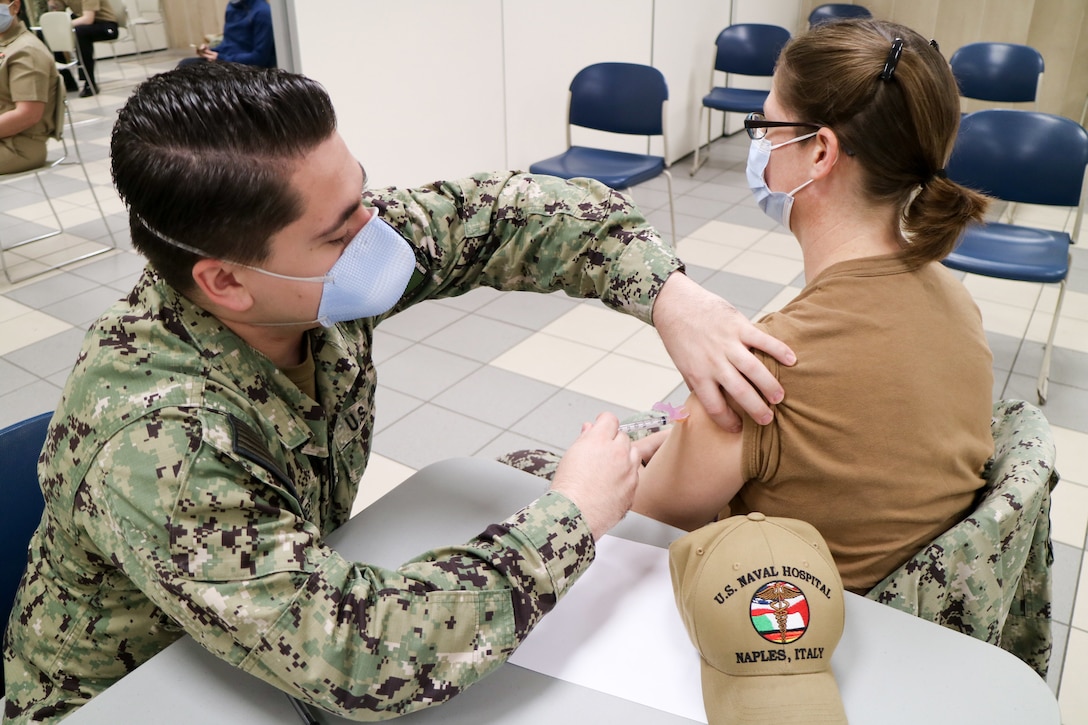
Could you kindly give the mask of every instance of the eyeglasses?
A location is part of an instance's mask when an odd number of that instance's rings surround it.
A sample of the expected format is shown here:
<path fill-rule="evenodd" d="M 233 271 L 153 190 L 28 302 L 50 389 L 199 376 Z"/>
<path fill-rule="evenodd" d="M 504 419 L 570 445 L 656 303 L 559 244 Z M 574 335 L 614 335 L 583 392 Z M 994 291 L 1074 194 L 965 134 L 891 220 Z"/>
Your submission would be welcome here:
<path fill-rule="evenodd" d="M 762 113 L 752 112 L 747 115 L 744 122 L 745 129 L 751 139 L 756 140 L 764 138 L 768 128 L 789 127 L 794 127 L 823 128 L 818 124 L 800 122 L 768 121 Z"/>

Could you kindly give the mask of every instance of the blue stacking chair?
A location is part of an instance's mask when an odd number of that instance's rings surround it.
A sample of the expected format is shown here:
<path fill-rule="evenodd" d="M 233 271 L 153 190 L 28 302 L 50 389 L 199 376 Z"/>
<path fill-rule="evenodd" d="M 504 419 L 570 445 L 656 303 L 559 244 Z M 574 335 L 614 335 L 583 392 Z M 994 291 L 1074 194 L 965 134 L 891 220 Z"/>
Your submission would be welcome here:
<path fill-rule="evenodd" d="M 810 13 L 808 20 L 810 28 L 825 22 L 843 18 L 867 18 L 872 17 L 871 12 L 865 7 L 848 3 L 832 3 L 818 6 Z"/>
<path fill-rule="evenodd" d="M 1003 103 L 1026 102 L 1037 102 L 1045 65 L 1042 55 L 1035 48 L 1025 45 L 996 42 L 976 42 L 964 46 L 956 50 L 948 61 L 963 98 Z"/>
<path fill-rule="evenodd" d="M 566 132 L 567 151 L 530 165 L 530 173 L 551 175 L 567 179 L 579 177 L 592 178 L 616 190 L 623 190 L 662 174 L 667 178 L 673 246 L 676 242 L 676 233 L 671 174 L 667 171 L 668 147 L 665 116 L 668 96 L 668 88 L 663 74 L 651 66 L 629 63 L 605 62 L 587 66 L 576 74 L 569 87 L 568 120 Z M 576 126 L 617 134 L 661 136 L 663 140 L 663 156 L 625 152 L 571 144 L 571 126 Z"/>
<path fill-rule="evenodd" d="M 702 98 L 696 128 L 696 143 L 692 168 L 689 174 L 694 175 L 707 158 L 700 161 L 700 150 L 699 131 L 704 110 L 707 114 L 707 144 L 711 142 L 711 110 L 740 113 L 762 112 L 769 90 L 733 87 L 729 85 L 731 76 L 736 75 L 759 77 L 772 77 L 779 53 L 790 37 L 789 30 L 775 25 L 746 23 L 728 26 L 719 33 L 715 42 L 716 50 L 712 68 L 710 92 Z M 714 86 L 714 75 L 717 71 L 725 74 L 725 86 Z"/>
<path fill-rule="evenodd" d="M 44 503 L 37 477 L 37 463 L 46 438 L 46 432 L 52 416 L 51 411 L 19 422 L 0 430 L 0 478 L 2 484 L 0 507 L 0 602 L 0 632 L 5 631 L 18 586 L 27 562 L 27 546 L 32 534 L 38 525 L 44 508 Z M 0 671 L 0 686 L 4 680 Z"/>
<path fill-rule="evenodd" d="M 1072 233 L 1008 223 L 971 224 L 944 264 L 953 269 L 996 278 L 1060 285 L 1056 304 L 1037 381 L 1038 403 L 1045 404 L 1053 346 L 1070 266 L 1070 246 L 1079 237 L 1083 213 L 1084 180 L 1088 165 L 1088 131 L 1074 121 L 1060 116 L 1025 110 L 989 109 L 970 113 L 964 118 L 946 172 L 951 179 L 996 198 L 1010 202 L 1075 208 Z"/>

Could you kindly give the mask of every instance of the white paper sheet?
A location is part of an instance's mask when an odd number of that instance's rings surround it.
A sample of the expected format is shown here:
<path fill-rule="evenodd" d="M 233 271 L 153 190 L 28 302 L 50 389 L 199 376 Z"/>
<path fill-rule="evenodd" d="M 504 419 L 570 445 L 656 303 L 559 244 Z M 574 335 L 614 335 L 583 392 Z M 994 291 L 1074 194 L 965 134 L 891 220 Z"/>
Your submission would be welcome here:
<path fill-rule="evenodd" d="M 546 615 L 509 661 L 547 675 L 695 720 L 706 723 L 700 680 L 700 660 L 676 609 L 669 571 L 668 550 L 607 535 L 598 542 L 596 560 L 551 613 Z"/>

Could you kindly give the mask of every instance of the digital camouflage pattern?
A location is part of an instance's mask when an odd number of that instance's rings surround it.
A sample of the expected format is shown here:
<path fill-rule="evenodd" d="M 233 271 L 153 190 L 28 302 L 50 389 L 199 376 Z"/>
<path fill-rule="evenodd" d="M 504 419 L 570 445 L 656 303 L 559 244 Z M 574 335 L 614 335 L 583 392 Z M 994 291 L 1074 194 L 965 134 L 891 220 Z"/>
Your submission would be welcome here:
<path fill-rule="evenodd" d="M 206 312 L 182 297 L 149 269 L 130 293 L 91 327 L 53 419 L 38 469 L 47 512 L 30 545 L 29 563 L 4 641 L 7 722 L 55 722 L 187 632 L 215 655 L 304 700 L 354 720 L 383 719 L 444 701 L 500 665 L 594 559 L 593 537 L 575 506 L 561 494 L 549 493 L 466 544 L 430 552 L 393 571 L 344 560 L 323 544 L 323 537 L 347 520 L 369 454 L 374 418 L 373 318 L 311 331 L 308 337 L 316 364 L 317 402 L 299 391 L 285 375 Z M 498 173 L 408 190 L 367 191 L 366 200 L 417 246 L 422 275 L 412 283 L 396 311 L 424 299 L 457 295 L 479 285 L 593 297 L 649 323 L 653 300 L 667 276 L 682 265 L 624 196 L 594 182 Z"/>
<path fill-rule="evenodd" d="M 1050 492 L 1059 479 L 1054 467 L 1055 447 L 1046 418 L 1037 408 L 1023 401 L 997 401 L 991 425 L 996 451 L 986 470 L 987 485 L 981 490 L 981 501 L 973 512 L 868 592 L 868 598 L 999 646 L 1020 658 L 1046 679 L 1052 645 L 1050 568 L 1054 557 L 1050 537 Z"/>

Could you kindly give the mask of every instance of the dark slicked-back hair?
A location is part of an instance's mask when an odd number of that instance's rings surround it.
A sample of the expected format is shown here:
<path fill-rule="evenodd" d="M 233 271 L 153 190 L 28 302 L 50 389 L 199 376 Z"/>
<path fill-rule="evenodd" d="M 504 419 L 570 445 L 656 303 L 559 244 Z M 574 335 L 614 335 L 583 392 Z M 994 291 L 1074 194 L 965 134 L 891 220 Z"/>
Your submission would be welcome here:
<path fill-rule="evenodd" d="M 227 63 L 209 62 L 184 67 L 154 76 L 139 86 L 119 113 L 111 138 L 112 176 L 119 195 L 129 209 L 132 243 L 173 287 L 184 292 L 193 288 L 191 270 L 199 256 L 166 243 L 147 228 L 207 253 L 208 257 L 255 264 L 268 255 L 270 237 L 303 214 L 301 200 L 289 183 L 295 162 L 334 134 L 337 122 L 330 98 L 320 84 L 305 77 L 283 71 Z"/>

